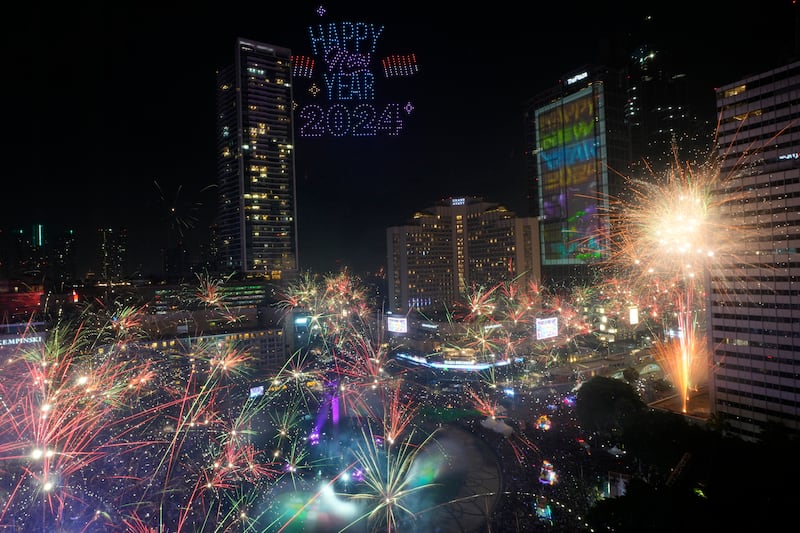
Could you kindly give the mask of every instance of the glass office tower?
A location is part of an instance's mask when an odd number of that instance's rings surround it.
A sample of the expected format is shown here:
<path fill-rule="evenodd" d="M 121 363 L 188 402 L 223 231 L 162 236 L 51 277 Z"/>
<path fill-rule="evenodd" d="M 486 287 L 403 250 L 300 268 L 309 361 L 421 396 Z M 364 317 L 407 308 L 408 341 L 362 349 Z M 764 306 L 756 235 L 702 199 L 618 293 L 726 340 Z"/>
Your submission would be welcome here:
<path fill-rule="evenodd" d="M 626 81 L 622 70 L 601 67 L 591 70 L 586 70 L 565 78 L 557 87 L 539 94 L 529 102 L 526 118 L 527 163 L 531 186 L 530 199 L 536 201 L 529 211 L 540 219 L 540 239 L 542 282 L 552 286 L 560 284 L 573 285 L 590 284 L 593 280 L 593 266 L 604 259 L 606 245 L 604 237 L 608 230 L 609 201 L 618 195 L 622 181 L 618 173 L 625 170 L 630 160 L 630 139 L 624 118 L 625 89 Z"/>
<path fill-rule="evenodd" d="M 298 270 L 295 171 L 294 164 L 291 53 L 289 49 L 240 38 L 236 42 L 233 63 L 217 72 L 217 166 L 219 203 L 217 226 L 219 236 L 220 268 L 247 277 L 257 277 L 273 280 L 285 280 Z"/>
<path fill-rule="evenodd" d="M 726 178 L 715 192 L 720 206 L 720 215 L 731 230 L 730 240 L 739 244 L 736 252 L 719 257 L 710 272 L 709 323 L 713 356 L 711 398 L 713 412 L 725 421 L 730 432 L 756 441 L 769 424 L 783 425 L 794 431 L 800 429 L 800 242 L 800 136 L 798 96 L 800 92 L 800 61 L 722 86 L 717 92 L 717 109 L 720 116 L 719 137 L 722 175 Z"/>

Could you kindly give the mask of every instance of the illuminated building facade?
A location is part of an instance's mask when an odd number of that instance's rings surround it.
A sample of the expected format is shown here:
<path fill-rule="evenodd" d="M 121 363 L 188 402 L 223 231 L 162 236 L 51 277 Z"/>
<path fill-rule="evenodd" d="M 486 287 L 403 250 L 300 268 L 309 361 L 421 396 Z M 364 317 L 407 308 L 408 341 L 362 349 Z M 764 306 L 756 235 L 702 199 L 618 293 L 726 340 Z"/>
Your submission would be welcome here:
<path fill-rule="evenodd" d="M 466 288 L 474 286 L 490 287 L 520 276 L 526 281 L 540 278 L 538 239 L 538 220 L 534 218 L 520 218 L 500 205 L 486 202 L 476 197 L 448 198 L 437 205 L 415 214 L 409 225 L 387 228 L 387 270 L 389 309 L 397 313 L 419 308 L 434 310 L 449 308 L 460 299 Z"/>
<path fill-rule="evenodd" d="M 234 63 L 217 72 L 217 165 L 219 206 L 217 223 L 221 269 L 248 277 L 260 277 L 272 280 L 285 280 L 298 270 L 295 169 L 294 164 L 291 53 L 289 49 L 240 38 L 236 41 Z"/>
<path fill-rule="evenodd" d="M 796 431 L 800 428 L 800 244 L 800 136 L 798 96 L 800 92 L 800 62 L 796 62 L 725 85 L 717 90 L 717 110 L 720 117 L 719 138 L 723 184 L 716 191 L 724 223 L 732 228 L 754 228 L 754 232 L 737 232 L 737 239 L 744 239 L 738 253 L 720 256 L 710 270 L 710 289 L 708 293 L 708 326 L 713 360 L 710 387 L 711 410 L 727 424 L 730 431 L 744 438 L 756 439 L 767 423 L 777 423 Z"/>
<path fill-rule="evenodd" d="M 618 194 L 622 181 L 615 172 L 625 170 L 631 158 L 630 135 L 625 121 L 626 81 L 622 71 L 603 68 L 592 71 L 582 71 L 568 77 L 555 88 L 532 98 L 525 116 L 529 182 L 532 189 L 529 195 L 537 204 L 530 209 L 532 215 L 538 215 L 542 277 L 546 285 L 590 283 L 592 274 L 591 266 L 603 257 L 606 246 L 603 237 L 608 228 L 609 199 Z"/>
<path fill-rule="evenodd" d="M 0 324 L 7 326 L 17 324 L 22 326 L 29 322 L 40 313 L 43 307 L 45 291 L 42 284 L 31 286 L 29 283 L 0 279 Z M 5 340 L 0 342 L 8 344 Z"/>
<path fill-rule="evenodd" d="M 271 302 L 275 300 L 274 288 L 258 280 L 246 280 L 244 281 L 230 281 L 226 283 L 220 293 L 224 295 L 224 305 L 229 308 L 244 309 L 255 309 L 261 307 L 269 307 Z M 151 286 L 139 289 L 145 300 L 151 302 L 148 308 L 149 312 L 157 314 L 164 314 L 185 308 L 197 298 L 195 294 L 187 294 L 184 286 L 180 284 Z"/>

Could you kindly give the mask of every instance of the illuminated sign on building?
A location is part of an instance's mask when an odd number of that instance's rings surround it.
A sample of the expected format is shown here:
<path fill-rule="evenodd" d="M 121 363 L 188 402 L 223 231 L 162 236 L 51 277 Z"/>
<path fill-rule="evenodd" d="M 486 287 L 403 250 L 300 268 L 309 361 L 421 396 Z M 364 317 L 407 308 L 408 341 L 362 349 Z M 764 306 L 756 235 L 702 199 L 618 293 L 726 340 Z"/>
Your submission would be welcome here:
<path fill-rule="evenodd" d="M 44 338 L 40 335 L 29 335 L 25 336 L 21 336 L 6 338 L 0 338 L 0 346 L 14 346 L 24 344 L 34 344 L 38 343 L 43 342 Z"/>
<path fill-rule="evenodd" d="M 408 329 L 407 324 L 407 317 L 387 317 L 387 328 L 389 332 L 398 333 L 407 333 Z"/>
<path fill-rule="evenodd" d="M 536 335 L 536 340 L 542 340 L 558 336 L 558 317 L 552 317 L 550 318 L 537 318 L 535 323 Z"/>
<path fill-rule="evenodd" d="M 311 56 L 299 55 L 292 58 L 296 97 L 305 100 L 295 109 L 295 116 L 298 121 L 297 131 L 301 137 L 352 137 L 397 136 L 404 130 L 407 120 L 414 110 L 412 102 L 406 99 L 384 99 L 393 78 L 414 76 L 418 70 L 415 54 L 393 54 L 380 58 L 377 53 L 384 36 L 384 26 L 366 22 L 341 21 L 316 24 L 308 27 Z M 324 9 L 316 12 L 321 17 L 325 15 Z"/>
<path fill-rule="evenodd" d="M 567 85 L 570 85 L 575 83 L 588 77 L 588 73 L 587 72 L 583 72 L 567 79 Z"/>

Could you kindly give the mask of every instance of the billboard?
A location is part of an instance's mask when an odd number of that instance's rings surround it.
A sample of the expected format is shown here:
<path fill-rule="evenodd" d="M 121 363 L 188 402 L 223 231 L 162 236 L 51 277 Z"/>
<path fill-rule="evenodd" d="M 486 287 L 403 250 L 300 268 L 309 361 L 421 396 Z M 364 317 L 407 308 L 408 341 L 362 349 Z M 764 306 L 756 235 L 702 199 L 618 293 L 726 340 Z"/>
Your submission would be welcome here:
<path fill-rule="evenodd" d="M 542 340 L 558 336 L 558 317 L 551 317 L 549 318 L 537 318 L 535 323 L 536 335 L 536 340 Z"/>
<path fill-rule="evenodd" d="M 581 264 L 600 257 L 600 221 L 597 209 L 607 201 L 602 197 L 607 191 L 605 122 L 602 85 L 594 84 L 538 109 L 534 112 L 537 144 L 537 170 L 539 178 L 539 196 L 541 219 L 542 265 Z"/>
<path fill-rule="evenodd" d="M 407 318 L 405 317 L 400 317 L 389 316 L 387 319 L 387 331 L 394 333 L 408 333 Z"/>

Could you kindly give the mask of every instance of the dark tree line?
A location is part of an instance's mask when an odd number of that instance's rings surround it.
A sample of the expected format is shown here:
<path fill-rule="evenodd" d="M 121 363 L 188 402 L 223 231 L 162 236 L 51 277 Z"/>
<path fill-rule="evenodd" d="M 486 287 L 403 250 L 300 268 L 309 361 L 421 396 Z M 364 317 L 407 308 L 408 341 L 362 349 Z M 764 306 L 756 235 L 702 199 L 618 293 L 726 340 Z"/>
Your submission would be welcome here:
<path fill-rule="evenodd" d="M 713 416 L 705 425 L 690 422 L 681 415 L 648 408 L 627 382 L 605 377 L 594 377 L 578 390 L 576 401 L 576 416 L 581 427 L 598 438 L 622 447 L 635 468 L 624 495 L 599 501 L 588 511 L 587 520 L 596 531 L 637 532 L 780 531 L 793 521 L 796 489 L 800 474 L 800 461 L 797 450 L 798 435 L 779 425 L 767 426 L 758 443 L 724 435 L 724 422 Z"/>

